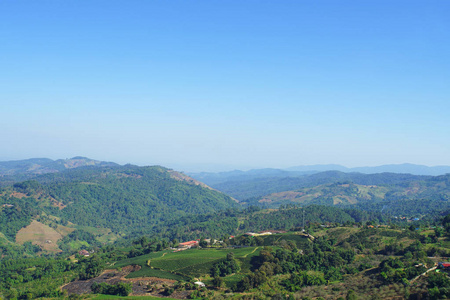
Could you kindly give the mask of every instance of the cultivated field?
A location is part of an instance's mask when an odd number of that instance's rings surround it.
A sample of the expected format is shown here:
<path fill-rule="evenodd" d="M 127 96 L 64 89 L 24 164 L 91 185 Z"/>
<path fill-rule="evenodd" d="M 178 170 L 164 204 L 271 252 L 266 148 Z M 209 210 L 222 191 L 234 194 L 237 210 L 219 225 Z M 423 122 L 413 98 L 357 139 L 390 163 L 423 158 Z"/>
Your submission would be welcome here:
<path fill-rule="evenodd" d="M 33 220 L 30 225 L 24 228 L 20 229 L 16 236 L 16 241 L 18 244 L 22 244 L 27 241 L 31 241 L 33 244 L 38 245 L 43 249 L 48 251 L 57 252 L 62 251 L 58 248 L 57 241 L 63 237 L 62 235 L 52 228 L 37 221 Z"/>
<path fill-rule="evenodd" d="M 262 247 L 246 247 L 235 249 L 194 249 L 177 252 L 163 251 L 123 260 L 118 262 L 113 266 L 117 268 L 129 265 L 141 265 L 141 269 L 128 275 L 127 278 L 144 277 L 155 277 L 179 280 L 186 280 L 190 278 L 203 276 L 208 274 L 214 264 L 224 259 L 229 252 L 233 252 L 235 256 L 240 262 L 243 271 L 249 271 L 251 257 L 259 254 Z M 147 265 L 150 261 L 150 267 Z"/>

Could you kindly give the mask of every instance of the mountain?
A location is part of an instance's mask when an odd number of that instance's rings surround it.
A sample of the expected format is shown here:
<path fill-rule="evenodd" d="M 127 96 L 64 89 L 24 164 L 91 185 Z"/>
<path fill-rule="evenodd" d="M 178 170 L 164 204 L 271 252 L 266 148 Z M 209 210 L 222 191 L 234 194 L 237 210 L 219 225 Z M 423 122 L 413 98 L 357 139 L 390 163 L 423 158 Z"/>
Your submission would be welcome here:
<path fill-rule="evenodd" d="M 65 226 L 60 233 L 64 235 L 73 230 L 86 227 L 97 232 L 109 232 L 111 236 L 106 238 L 128 237 L 150 232 L 155 225 L 170 219 L 191 214 L 205 214 L 239 206 L 235 200 L 181 173 L 160 166 L 144 167 L 127 165 L 102 167 L 94 166 L 67 169 L 60 172 L 44 174 L 36 177 L 32 180 L 16 183 L 0 190 L 0 231 L 13 240 L 19 229 L 30 224 L 33 219 L 53 227 Z"/>
<path fill-rule="evenodd" d="M 300 166 L 292 167 L 285 169 L 286 171 L 299 172 L 317 172 L 333 170 L 344 172 L 356 172 L 368 174 L 382 173 L 386 172 L 393 173 L 404 173 L 416 175 L 425 175 L 436 176 L 445 174 L 450 173 L 450 166 L 435 166 L 431 167 L 423 165 L 410 164 L 404 163 L 406 164 L 396 164 L 384 165 L 372 167 L 361 167 L 349 168 L 339 165 L 318 165 Z"/>
<path fill-rule="evenodd" d="M 328 171 L 324 172 L 309 174 L 300 174 L 293 172 L 289 173 L 279 173 L 279 176 L 254 176 L 228 177 L 228 179 L 218 180 L 214 180 L 209 177 L 203 177 L 203 179 L 193 174 L 196 179 L 204 181 L 214 188 L 227 194 L 241 201 L 245 201 L 250 198 L 256 198 L 274 193 L 293 190 L 344 181 L 350 181 L 358 184 L 367 185 L 394 184 L 416 180 L 420 180 L 428 178 L 430 176 L 422 176 L 406 174 L 386 173 L 374 174 L 346 173 L 338 171 Z"/>
<path fill-rule="evenodd" d="M 46 158 L 33 158 L 24 160 L 8 161 L 0 162 L 0 186 L 4 186 L 9 185 L 15 182 L 22 181 L 33 178 L 39 175 L 43 174 L 60 172 L 69 169 L 91 166 L 103 167 L 110 166 L 118 166 L 118 164 L 111 162 L 107 162 L 90 159 L 85 157 L 78 156 L 68 159 L 53 160 Z"/>
<path fill-rule="evenodd" d="M 0 162 L 0 176 L 10 175 L 31 174 L 35 175 L 48 173 L 59 172 L 64 170 L 69 169 L 88 166 L 117 166 L 117 163 L 99 161 L 91 159 L 84 157 L 79 156 L 68 159 L 53 160 L 46 158 L 35 158 L 23 160 L 9 161 Z"/>
<path fill-rule="evenodd" d="M 272 207 L 277 207 L 282 204 L 289 204 L 296 203 L 302 205 L 316 204 L 329 205 L 340 205 L 359 204 L 361 209 L 365 203 L 370 204 L 378 202 L 383 202 L 387 204 L 394 201 L 417 200 L 425 199 L 440 202 L 445 202 L 447 209 L 450 208 L 450 174 L 433 177 L 423 177 L 419 179 L 399 181 L 387 180 L 382 184 L 383 174 L 374 174 L 378 177 L 371 177 L 374 175 L 363 175 L 355 178 L 354 182 L 350 180 L 324 184 L 292 190 L 288 190 L 269 194 L 264 196 L 248 200 L 248 204 L 257 204 Z M 408 207 L 408 202 L 403 202 L 404 207 Z M 319 173 L 311 176 L 315 176 L 324 173 Z M 384 173 L 386 175 L 392 175 L 394 174 Z"/>

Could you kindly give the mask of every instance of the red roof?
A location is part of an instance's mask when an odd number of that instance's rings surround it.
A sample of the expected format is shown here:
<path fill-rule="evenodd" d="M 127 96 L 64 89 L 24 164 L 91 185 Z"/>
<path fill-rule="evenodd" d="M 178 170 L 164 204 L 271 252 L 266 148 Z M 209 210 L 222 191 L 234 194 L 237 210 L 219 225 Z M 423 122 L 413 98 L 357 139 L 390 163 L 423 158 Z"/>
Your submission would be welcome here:
<path fill-rule="evenodd" d="M 186 246 L 198 244 L 198 241 L 187 241 L 189 242 L 179 243 L 179 245 Z"/>

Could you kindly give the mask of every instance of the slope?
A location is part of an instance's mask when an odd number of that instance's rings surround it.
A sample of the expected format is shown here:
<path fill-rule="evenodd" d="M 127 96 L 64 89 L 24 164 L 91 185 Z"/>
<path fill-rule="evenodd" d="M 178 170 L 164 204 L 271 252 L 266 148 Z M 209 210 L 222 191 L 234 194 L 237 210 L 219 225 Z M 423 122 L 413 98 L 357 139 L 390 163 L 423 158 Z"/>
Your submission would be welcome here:
<path fill-rule="evenodd" d="M 5 217 L 10 216 L 14 223 L 8 222 L 5 218 L 0 230 L 13 239 L 19 228 L 27 225 L 39 215 L 40 218 L 46 217 L 50 222 L 67 225 L 69 222 L 77 225 L 111 229 L 113 233 L 128 236 L 150 231 L 153 226 L 168 219 L 179 217 L 189 214 L 202 214 L 239 206 L 233 199 L 198 182 L 188 177 L 162 167 L 140 167 L 129 165 L 114 167 L 90 167 L 71 169 L 65 171 L 37 176 L 36 180 L 17 183 L 10 187 L 3 189 L 0 199 L 0 204 L 9 205 L 3 208 Z M 23 210 L 28 207 L 33 209 Z"/>

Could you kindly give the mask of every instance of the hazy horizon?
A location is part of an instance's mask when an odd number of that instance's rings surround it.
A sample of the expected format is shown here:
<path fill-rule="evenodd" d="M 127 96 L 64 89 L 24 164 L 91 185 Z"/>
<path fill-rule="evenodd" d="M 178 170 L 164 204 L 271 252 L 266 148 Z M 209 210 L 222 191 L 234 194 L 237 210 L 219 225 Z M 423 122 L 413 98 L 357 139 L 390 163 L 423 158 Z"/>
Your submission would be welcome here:
<path fill-rule="evenodd" d="M 58 158 L 44 157 L 31 157 L 20 159 L 4 159 L 0 158 L 0 162 L 11 161 L 19 161 L 31 159 L 50 159 L 54 161 L 61 159 L 71 159 L 75 157 L 83 157 L 99 161 L 106 161 L 122 165 L 131 164 L 139 166 L 150 166 L 159 165 L 178 171 L 193 173 L 211 172 L 214 173 L 237 171 L 247 171 L 265 169 L 272 169 L 287 170 L 298 167 L 324 167 L 333 166 L 342 167 L 348 169 L 383 167 L 384 166 L 400 166 L 404 165 L 421 166 L 430 168 L 439 167 L 450 167 L 450 165 L 433 165 L 415 164 L 406 162 L 402 163 L 394 164 L 368 165 L 347 166 L 345 165 L 332 163 L 326 164 L 307 164 L 303 165 L 297 164 L 293 164 L 285 166 L 254 166 L 218 164 L 185 164 L 169 163 L 165 164 L 157 163 L 143 163 L 122 162 L 105 160 L 97 157 L 95 158 L 82 155 L 77 155 L 73 157 Z M 334 169 L 326 169 L 330 171 Z"/>
<path fill-rule="evenodd" d="M 24 0 L 0 2 L 0 36 L 3 42 L 0 48 L 0 118 L 0 160 L 16 160 L 34 157 L 65 158 L 79 155 L 124 164 L 176 166 L 233 169 L 276 168 L 331 163 L 351 167 L 409 163 L 429 166 L 450 165 L 450 100 L 450 18 L 450 1 L 335 1 L 307 2 L 290 0 L 281 2 L 263 1 L 177 1 L 83 1 L 61 2 Z"/>

